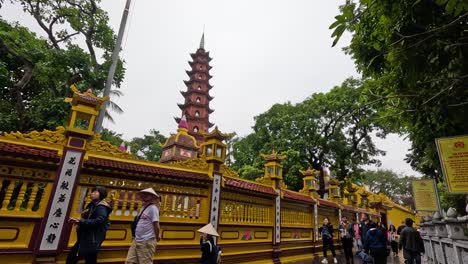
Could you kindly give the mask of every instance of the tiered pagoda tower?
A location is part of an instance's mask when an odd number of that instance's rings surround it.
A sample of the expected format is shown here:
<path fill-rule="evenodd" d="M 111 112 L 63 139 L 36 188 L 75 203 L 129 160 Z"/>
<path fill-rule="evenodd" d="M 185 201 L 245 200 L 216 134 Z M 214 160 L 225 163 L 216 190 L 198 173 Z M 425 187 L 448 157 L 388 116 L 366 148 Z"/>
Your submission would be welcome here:
<path fill-rule="evenodd" d="M 204 138 L 201 133 L 207 133 L 209 128 L 210 128 L 214 125 L 209 121 L 209 115 L 215 111 L 209 108 L 209 103 L 214 98 L 210 96 L 209 92 L 212 87 L 209 83 L 209 80 L 213 77 L 209 74 L 209 70 L 212 68 L 208 63 L 213 59 L 209 57 L 209 52 L 206 52 L 204 48 L 204 35 L 203 33 L 199 47 L 195 53 L 190 54 L 192 59 L 189 63 L 191 70 L 186 72 L 190 79 L 184 82 L 187 88 L 187 91 L 181 91 L 181 93 L 184 97 L 184 104 L 177 104 L 182 111 L 181 116 L 185 116 L 188 124 L 188 133 L 197 139 L 198 144 L 204 142 Z M 180 118 L 176 116 L 175 121 L 180 124 Z"/>

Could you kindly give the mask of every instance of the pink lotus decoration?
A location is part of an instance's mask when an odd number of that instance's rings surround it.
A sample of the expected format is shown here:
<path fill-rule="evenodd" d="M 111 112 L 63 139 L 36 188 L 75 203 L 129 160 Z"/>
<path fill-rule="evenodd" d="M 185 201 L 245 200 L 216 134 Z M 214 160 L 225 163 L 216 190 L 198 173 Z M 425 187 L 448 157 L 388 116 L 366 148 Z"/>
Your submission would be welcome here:
<path fill-rule="evenodd" d="M 250 231 L 244 231 L 243 235 L 241 239 L 242 240 L 252 240 L 252 235 L 251 237 Z"/>

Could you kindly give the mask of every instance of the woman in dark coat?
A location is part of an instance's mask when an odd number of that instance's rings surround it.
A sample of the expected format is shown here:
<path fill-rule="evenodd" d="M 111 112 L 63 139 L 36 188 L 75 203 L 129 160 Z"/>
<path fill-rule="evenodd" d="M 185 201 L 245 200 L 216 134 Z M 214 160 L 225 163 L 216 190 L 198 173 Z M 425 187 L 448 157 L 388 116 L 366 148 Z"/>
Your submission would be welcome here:
<path fill-rule="evenodd" d="M 90 195 L 91 201 L 86 207 L 81 216 L 81 219 L 74 218 L 70 218 L 69 222 L 77 225 L 77 241 L 67 256 L 67 264 L 76 264 L 80 258 L 84 259 L 86 264 L 92 264 L 97 263 L 97 252 L 105 239 L 109 221 L 108 222 L 108 217 L 112 210 L 112 209 L 107 202 L 103 200 L 107 195 L 106 188 L 99 186 L 93 188 Z"/>
<path fill-rule="evenodd" d="M 377 223 L 372 222 L 369 230 L 366 234 L 366 240 L 365 238 L 364 248 L 367 254 L 370 250 L 370 254 L 374 259 L 374 264 L 387 264 L 387 254 L 386 250 L 387 240 L 385 233 L 383 232 L 381 228 L 376 228 L 378 227 Z"/>
<path fill-rule="evenodd" d="M 213 236 L 207 234 L 203 234 L 200 240 L 200 244 L 202 253 L 201 260 L 201 264 L 216 264 L 217 262 L 217 249 L 214 240 Z"/>
<path fill-rule="evenodd" d="M 202 253 L 200 261 L 201 264 L 215 264 L 220 263 L 220 258 L 221 252 L 215 243 L 214 236 L 219 236 L 219 235 L 211 223 L 208 224 L 196 231 L 201 233 L 200 241 L 200 245 Z"/>

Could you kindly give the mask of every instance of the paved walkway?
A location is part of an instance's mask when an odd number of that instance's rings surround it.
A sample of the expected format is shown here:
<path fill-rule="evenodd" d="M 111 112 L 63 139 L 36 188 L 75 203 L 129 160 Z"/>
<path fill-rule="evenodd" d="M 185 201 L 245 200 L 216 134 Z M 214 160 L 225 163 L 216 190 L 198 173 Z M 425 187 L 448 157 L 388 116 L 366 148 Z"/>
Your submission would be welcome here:
<path fill-rule="evenodd" d="M 404 260 L 402 252 L 397 256 L 395 258 L 392 253 L 387 259 L 387 264 L 404 264 Z M 321 262 L 323 258 L 321 256 L 320 258 L 316 258 L 312 263 L 309 259 L 309 261 L 302 261 L 291 263 L 292 264 L 321 264 Z M 343 255 L 340 254 L 341 252 L 339 251 L 336 253 L 341 255 L 336 256 L 339 264 L 346 264 L 346 261 Z M 359 258 L 355 256 L 354 261 L 355 264 L 361 264 L 362 262 Z M 328 259 L 328 263 L 332 264 L 333 262 L 333 258 L 329 256 Z M 423 260 L 422 264 L 426 263 Z"/>

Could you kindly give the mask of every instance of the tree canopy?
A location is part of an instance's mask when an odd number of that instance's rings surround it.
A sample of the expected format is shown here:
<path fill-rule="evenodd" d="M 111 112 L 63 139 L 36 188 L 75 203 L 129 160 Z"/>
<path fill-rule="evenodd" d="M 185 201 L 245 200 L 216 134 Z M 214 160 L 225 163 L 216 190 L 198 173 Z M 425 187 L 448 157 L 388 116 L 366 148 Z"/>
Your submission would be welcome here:
<path fill-rule="evenodd" d="M 441 174 L 434 138 L 465 134 L 468 130 L 468 57 L 468 2 L 461 0 L 414 1 L 406 0 L 387 1 L 383 0 L 361 0 L 359 1 L 349 1 L 341 8 L 341 12 L 330 27 L 334 29 L 333 36 L 335 45 L 344 31 L 349 31 L 352 35 L 351 43 L 345 50 L 354 60 L 357 67 L 366 81 L 364 92 L 375 105 L 379 116 L 375 121 L 387 131 L 408 135 L 412 144 L 407 160 L 415 170 L 434 178 L 439 178 Z"/>
<path fill-rule="evenodd" d="M 11 131 L 18 130 L 24 132 L 32 130 L 52 129 L 65 123 L 69 113 L 67 105 L 62 101 L 69 93 L 69 86 L 75 82 L 80 90 L 93 89 L 94 93 L 99 93 L 104 87 L 114 45 L 115 36 L 113 31 L 108 24 L 108 17 L 106 12 L 99 7 L 99 0 L 81 0 L 75 1 L 57 0 L 53 1 L 31 0 L 15 0 L 11 2 L 33 18 L 42 30 L 42 37 L 17 23 L 0 20 L 0 131 Z M 124 75 L 123 65 L 121 60 L 114 78 L 114 85 L 119 87 Z M 84 41 L 84 48 L 78 44 Z"/>
<path fill-rule="evenodd" d="M 138 158 L 153 161 L 159 161 L 162 153 L 162 145 L 166 142 L 167 138 L 158 131 L 153 129 L 151 129 L 149 135 L 145 135 L 142 137 L 136 137 L 131 140 L 127 145 L 131 148 L 131 153 L 138 157 Z"/>
<path fill-rule="evenodd" d="M 131 153 L 137 158 L 152 161 L 159 161 L 162 153 L 162 145 L 166 142 L 167 138 L 158 131 L 154 129 L 150 130 L 149 134 L 146 134 L 142 137 L 133 137 L 130 141 L 126 141 L 122 138 L 122 134 L 116 132 L 108 129 L 104 128 L 101 133 L 102 139 L 107 141 L 116 146 L 119 146 L 123 143 L 126 147 L 130 149 L 130 153 Z"/>
<path fill-rule="evenodd" d="M 302 102 L 295 105 L 288 103 L 274 105 L 266 112 L 255 117 L 254 132 L 235 143 L 233 154 L 235 160 L 233 167 L 239 170 L 241 176 L 251 178 L 261 176 L 263 162 L 258 154 L 271 152 L 273 149 L 288 156 L 285 162 L 283 172 L 285 182 L 293 191 L 302 188 L 302 178 L 299 170 L 309 167 L 322 171 L 322 167 L 329 167 L 336 172 L 338 178 L 343 180 L 345 176 L 356 174 L 360 171 L 362 165 L 379 163 L 374 157 L 384 153 L 375 147 L 370 136 L 377 129 L 369 120 L 374 116 L 374 110 L 366 104 L 366 98 L 362 96 L 362 88 L 360 80 L 348 79 L 341 85 L 334 87 L 330 92 L 314 94 Z M 322 172 L 321 184 L 324 190 Z"/>
<path fill-rule="evenodd" d="M 370 191 L 374 193 L 383 193 L 387 196 L 393 201 L 403 205 L 409 206 L 414 208 L 414 204 L 412 188 L 412 181 L 418 179 L 413 176 L 408 176 L 400 175 L 390 170 L 382 170 L 369 170 L 362 173 L 360 179 L 352 178 L 350 179 L 361 186 L 367 185 Z"/>

